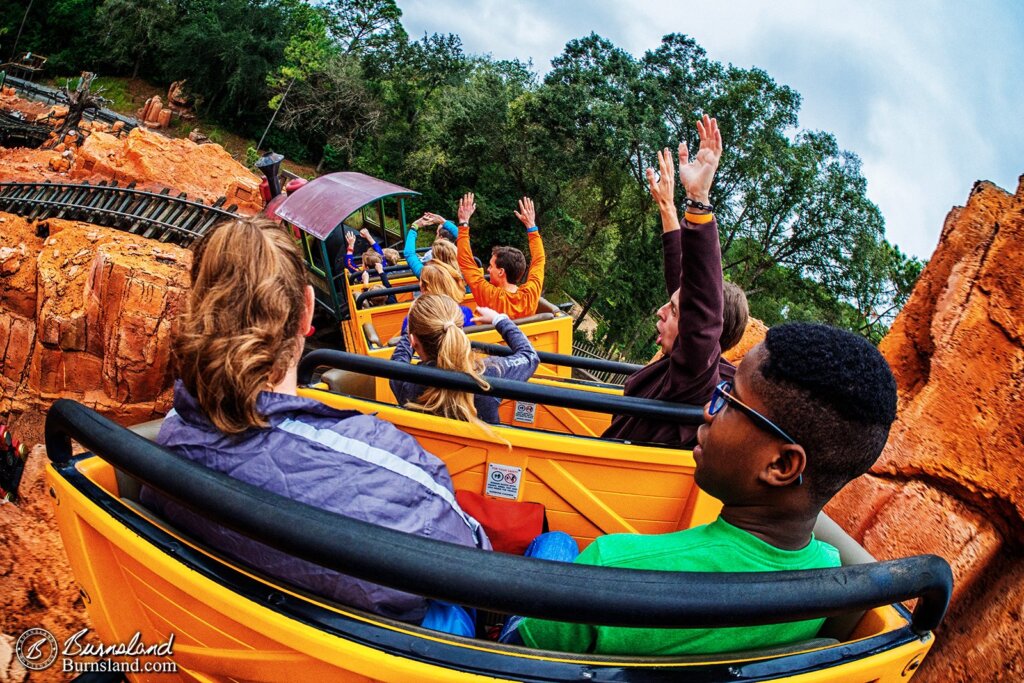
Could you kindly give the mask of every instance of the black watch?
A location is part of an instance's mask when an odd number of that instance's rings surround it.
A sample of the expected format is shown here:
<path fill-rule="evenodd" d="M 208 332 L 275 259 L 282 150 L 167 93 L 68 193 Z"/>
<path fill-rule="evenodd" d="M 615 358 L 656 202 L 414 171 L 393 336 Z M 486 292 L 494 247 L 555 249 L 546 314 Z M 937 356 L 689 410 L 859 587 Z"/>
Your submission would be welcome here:
<path fill-rule="evenodd" d="M 705 204 L 701 202 L 692 199 L 687 196 L 684 200 L 684 205 L 688 208 L 692 208 L 708 212 L 710 213 L 714 211 L 713 206 L 709 204 Z"/>

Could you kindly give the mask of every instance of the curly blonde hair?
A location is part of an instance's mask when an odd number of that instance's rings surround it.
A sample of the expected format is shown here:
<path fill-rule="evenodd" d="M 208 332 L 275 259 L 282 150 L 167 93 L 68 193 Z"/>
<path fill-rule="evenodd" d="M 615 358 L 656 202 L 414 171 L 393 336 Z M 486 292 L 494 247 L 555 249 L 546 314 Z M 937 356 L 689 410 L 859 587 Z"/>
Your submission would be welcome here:
<path fill-rule="evenodd" d="M 460 272 L 445 262 L 436 262 L 432 259 L 424 265 L 420 275 L 420 290 L 422 294 L 438 294 L 448 296 L 458 304 L 465 298 L 465 286 Z"/>
<path fill-rule="evenodd" d="M 446 264 L 454 268 L 458 271 L 457 252 L 456 246 L 450 241 L 446 239 L 440 238 L 434 241 L 431 248 L 432 259 Z"/>
<path fill-rule="evenodd" d="M 269 425 L 265 417 L 256 410 L 259 393 L 281 382 L 302 351 L 303 340 L 299 328 L 305 312 L 306 282 L 304 264 L 297 243 L 278 223 L 264 217 L 228 221 L 213 228 L 196 246 L 193 263 L 191 296 L 172 344 L 172 354 L 178 375 L 211 422 L 221 431 L 229 435 Z"/>

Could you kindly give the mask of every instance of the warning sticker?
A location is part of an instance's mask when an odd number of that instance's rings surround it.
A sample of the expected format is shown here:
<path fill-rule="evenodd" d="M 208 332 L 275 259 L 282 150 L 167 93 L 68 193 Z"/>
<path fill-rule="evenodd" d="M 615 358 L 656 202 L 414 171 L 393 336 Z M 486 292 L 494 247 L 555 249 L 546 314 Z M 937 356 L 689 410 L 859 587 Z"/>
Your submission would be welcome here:
<path fill-rule="evenodd" d="M 485 493 L 491 496 L 510 499 L 518 499 L 522 475 L 522 468 L 492 463 L 488 463 L 487 479 Z"/>
<path fill-rule="evenodd" d="M 514 421 L 532 424 L 535 422 L 536 403 L 516 401 L 515 406 Z"/>

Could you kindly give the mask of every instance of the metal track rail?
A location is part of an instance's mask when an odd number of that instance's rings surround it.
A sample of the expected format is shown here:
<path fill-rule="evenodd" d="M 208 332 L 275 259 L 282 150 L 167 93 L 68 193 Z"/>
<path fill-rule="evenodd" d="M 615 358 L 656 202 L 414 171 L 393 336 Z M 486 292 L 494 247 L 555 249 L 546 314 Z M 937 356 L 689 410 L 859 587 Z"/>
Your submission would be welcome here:
<path fill-rule="evenodd" d="M 22 119 L 4 112 L 0 111 L 0 145 L 8 147 L 18 146 L 37 147 L 43 144 L 53 130 L 51 126 L 44 124 L 39 124 Z"/>
<path fill-rule="evenodd" d="M 223 196 L 211 205 L 187 199 L 185 192 L 172 197 L 169 190 L 157 193 L 135 189 L 135 182 L 121 188 L 116 181 L 92 185 L 87 182 L 79 184 L 61 183 L 0 183 L 0 211 L 15 214 L 31 220 L 41 220 L 52 218 L 80 221 L 121 230 L 163 242 L 187 246 L 207 232 L 212 226 L 224 220 L 237 218 L 235 204 L 221 209 L 226 200 Z"/>
<path fill-rule="evenodd" d="M 8 73 L 5 84 L 14 88 L 24 94 L 41 101 L 67 104 L 67 98 L 61 90 L 12 76 Z M 98 120 L 110 124 L 121 121 L 126 132 L 140 125 L 137 120 L 107 109 L 88 110 L 84 113 L 84 118 L 88 120 Z"/>

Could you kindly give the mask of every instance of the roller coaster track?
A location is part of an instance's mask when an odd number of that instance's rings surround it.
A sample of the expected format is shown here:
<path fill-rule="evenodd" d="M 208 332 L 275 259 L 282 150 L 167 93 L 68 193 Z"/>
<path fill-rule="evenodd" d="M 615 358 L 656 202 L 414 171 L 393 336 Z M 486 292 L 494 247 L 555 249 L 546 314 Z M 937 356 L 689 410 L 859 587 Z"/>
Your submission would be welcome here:
<path fill-rule="evenodd" d="M 7 113 L 0 111 L 0 143 L 4 146 L 15 146 L 38 147 L 44 142 L 53 130 L 52 126 L 27 121 Z"/>
<path fill-rule="evenodd" d="M 163 242 L 187 246 L 218 222 L 237 217 L 235 204 L 221 209 L 226 200 L 223 196 L 211 205 L 187 199 L 185 192 L 172 197 L 169 190 L 157 193 L 134 189 L 135 182 L 123 187 L 114 182 L 92 185 L 86 182 L 81 184 L 59 183 L 0 183 L 0 211 L 15 214 L 31 220 L 42 220 L 52 218 L 80 221 L 121 230 Z"/>

